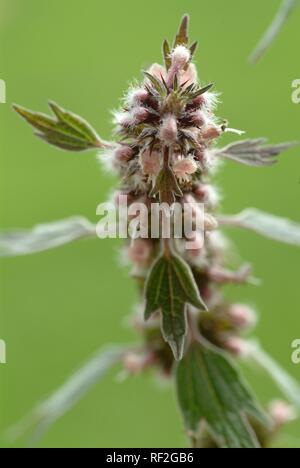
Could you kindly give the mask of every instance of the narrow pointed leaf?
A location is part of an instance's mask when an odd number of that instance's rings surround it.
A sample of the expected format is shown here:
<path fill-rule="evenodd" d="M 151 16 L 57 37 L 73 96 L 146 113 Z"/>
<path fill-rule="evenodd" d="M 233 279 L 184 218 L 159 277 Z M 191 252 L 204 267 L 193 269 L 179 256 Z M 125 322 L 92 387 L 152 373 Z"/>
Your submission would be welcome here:
<path fill-rule="evenodd" d="M 95 131 L 85 120 L 71 112 L 65 110 L 53 102 L 48 103 L 55 116 L 56 117 L 50 117 L 42 113 L 34 112 L 23 107 L 15 105 L 13 106 L 16 112 L 20 115 L 32 126 L 38 131 L 37 136 L 52 145 L 64 150 L 77 151 L 84 151 L 93 148 L 98 148 L 105 147 L 107 144 L 101 140 Z"/>
<path fill-rule="evenodd" d="M 222 216 L 219 219 L 219 224 L 227 226 L 235 226 L 251 230 L 265 237 L 281 242 L 292 245 L 300 246 L 300 224 L 285 218 L 281 218 L 261 211 L 253 208 L 249 208 L 236 215 Z"/>
<path fill-rule="evenodd" d="M 162 331 L 164 338 L 169 344 L 172 349 L 175 359 L 180 360 L 183 354 L 185 342 L 186 330 L 186 304 L 188 303 L 202 310 L 206 310 L 206 307 L 202 300 L 190 268 L 183 259 L 178 256 L 173 254 L 168 258 L 164 256 L 160 256 L 153 265 L 148 277 L 145 290 L 146 300 L 145 319 L 148 319 L 152 313 L 160 310 L 162 314 Z"/>
<path fill-rule="evenodd" d="M 176 375 L 177 389 L 179 403 L 185 422 L 187 430 L 197 435 L 202 422 L 214 438 L 219 447 L 238 448 L 259 448 L 258 441 L 247 420 L 247 415 L 250 415 L 267 425 L 268 421 L 251 394 L 233 364 L 222 354 L 217 350 L 209 345 L 194 343 L 187 352 L 185 356 L 178 366 Z"/>
<path fill-rule="evenodd" d="M 166 95 L 166 90 L 164 85 L 163 82 L 150 73 L 146 71 L 143 72 L 145 76 L 151 83 L 155 91 L 162 97 Z"/>
<path fill-rule="evenodd" d="M 4 232 L 0 232 L 0 257 L 7 257 L 30 254 L 47 250 L 58 247 L 76 240 L 88 237 L 96 237 L 96 227 L 85 218 L 77 217 L 37 226 L 31 230 L 20 230 Z"/>
<path fill-rule="evenodd" d="M 205 86 L 206 87 L 201 88 L 198 90 L 190 94 L 189 98 L 192 99 L 194 99 L 199 96 L 205 93 L 210 90 L 213 86 L 213 83 L 211 83 Z"/>
<path fill-rule="evenodd" d="M 198 46 L 198 42 L 196 41 L 190 46 L 190 51 L 192 59 L 196 51 Z"/>
<path fill-rule="evenodd" d="M 167 40 L 164 40 L 163 47 L 163 54 L 165 66 L 168 72 L 169 68 L 170 70 L 171 64 L 171 55 L 170 57 L 171 52 L 169 44 Z"/>
<path fill-rule="evenodd" d="M 222 157 L 228 159 L 250 166 L 259 167 L 272 165 L 277 162 L 276 156 L 285 151 L 297 145 L 297 142 L 291 142 L 274 145 L 266 145 L 266 139 L 260 138 L 262 139 L 246 140 L 237 142 L 215 151 L 216 156 Z"/>
<path fill-rule="evenodd" d="M 175 38 L 173 48 L 174 48 L 178 45 L 187 45 L 189 40 L 188 33 L 189 20 L 189 16 L 188 15 L 184 15 L 182 19 L 180 25 L 179 30 Z"/>

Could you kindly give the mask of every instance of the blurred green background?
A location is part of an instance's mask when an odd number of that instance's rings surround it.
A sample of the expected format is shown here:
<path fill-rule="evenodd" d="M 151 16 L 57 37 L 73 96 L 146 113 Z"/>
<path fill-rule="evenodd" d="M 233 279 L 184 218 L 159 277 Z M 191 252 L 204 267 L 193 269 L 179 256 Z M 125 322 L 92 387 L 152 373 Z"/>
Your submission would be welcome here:
<path fill-rule="evenodd" d="M 292 16 L 268 55 L 254 68 L 246 63 L 247 56 L 269 23 L 280 1 L 201 0 L 141 2 L 137 0 L 112 1 L 87 0 L 83 3 L 69 0 L 0 0 L 0 77 L 7 83 L 7 104 L 0 105 L 1 228 L 25 227 L 78 214 L 96 220 L 95 210 L 98 203 L 104 201 L 112 189 L 115 180 L 100 170 L 93 154 L 74 155 L 58 151 L 33 137 L 29 128 L 10 110 L 13 102 L 44 111 L 49 98 L 87 118 L 108 139 L 112 128 L 110 110 L 117 107 L 127 84 L 152 62 L 161 60 L 160 50 L 163 38 L 172 38 L 183 12 L 191 14 L 191 37 L 200 41 L 196 59 L 203 82 L 213 81 L 223 96 L 218 115 L 229 119 L 231 126 L 247 130 L 248 137 L 267 136 L 273 142 L 300 139 L 300 107 L 291 103 L 291 81 L 299 77 L 299 8 Z M 119 240 L 113 241 L 84 241 L 38 255 L 1 261 L 1 298 L 0 337 L 7 342 L 7 365 L 0 365 L 1 405 L 0 432 L 22 417 L 41 399 L 63 382 L 65 378 L 96 350 L 106 343 L 130 342 L 136 339 L 125 320 L 137 300 L 135 286 L 124 268 L 120 268 L 118 256 Z M 41 447 L 184 447 L 186 442 L 172 387 L 155 381 L 151 375 L 133 378 L 120 384 L 112 373 L 69 413 L 52 428 L 42 441 Z M 230 238 L 236 242 L 241 258 L 254 263 L 255 275 L 263 279 L 262 288 L 247 287 L 228 289 L 228 295 L 236 301 L 248 301 L 261 311 L 257 333 L 268 351 L 300 381 L 300 367 L 291 364 L 291 342 L 300 336 L 300 299 L 299 276 L 300 250 L 262 239 L 251 233 L 229 231 Z M 237 212 L 247 206 L 253 206 L 300 221 L 300 149 L 296 148 L 283 156 L 278 165 L 269 169 L 252 169 L 228 162 L 216 178 L 224 196 L 223 211 L 229 213 Z M 263 402 L 281 395 L 267 378 L 250 373 L 249 378 Z M 285 428 L 280 442 L 281 446 L 300 447 L 300 421 Z M 8 445 L 2 436 L 1 446 Z"/>

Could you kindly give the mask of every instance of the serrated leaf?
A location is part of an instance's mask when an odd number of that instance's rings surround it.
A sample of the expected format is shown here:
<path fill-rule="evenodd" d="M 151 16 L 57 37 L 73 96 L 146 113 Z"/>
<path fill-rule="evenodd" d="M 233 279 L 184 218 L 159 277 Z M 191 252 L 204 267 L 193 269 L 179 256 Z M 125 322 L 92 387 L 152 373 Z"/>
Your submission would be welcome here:
<path fill-rule="evenodd" d="M 20 230 L 5 232 L 0 232 L 0 257 L 9 257 L 36 253 L 58 247 L 76 240 L 88 237 L 96 237 L 96 226 L 89 222 L 86 218 L 74 217 L 72 218 L 47 224 L 39 225 L 31 230 Z"/>
<path fill-rule="evenodd" d="M 257 139 L 240 141 L 229 145 L 224 148 L 215 151 L 215 155 L 228 159 L 250 166 L 258 167 L 269 166 L 277 162 L 276 156 L 285 151 L 297 145 L 297 142 L 291 142 L 274 145 L 266 145 L 267 140 L 263 138 Z"/>
<path fill-rule="evenodd" d="M 201 422 L 205 425 L 220 447 L 235 448 L 259 448 L 258 441 L 247 420 L 246 415 L 250 415 L 267 425 L 268 421 L 266 417 L 255 401 L 236 369 L 227 357 L 211 346 L 198 343 L 193 343 L 178 366 L 176 374 L 177 390 L 180 407 L 183 414 L 187 430 L 197 435 Z"/>
<path fill-rule="evenodd" d="M 84 151 L 93 148 L 100 148 L 106 145 L 99 137 L 96 132 L 85 120 L 71 112 L 65 110 L 53 102 L 50 102 L 49 105 L 55 116 L 55 118 L 46 115 L 42 113 L 34 112 L 23 107 L 15 105 L 13 107 L 19 115 L 20 115 L 32 126 L 38 130 L 37 136 L 50 144 L 55 146 L 61 149 L 73 151 Z"/>
<path fill-rule="evenodd" d="M 202 300 L 197 286 L 190 268 L 184 260 L 173 253 L 170 257 L 160 256 L 155 262 L 150 272 L 146 283 L 145 294 L 146 300 L 145 319 L 147 320 L 153 312 L 160 310 L 162 314 L 162 331 L 164 338 L 169 344 L 176 360 L 181 360 L 184 350 L 186 331 L 186 304 L 188 303 L 202 310 L 206 310 L 206 307 Z"/>
<path fill-rule="evenodd" d="M 173 48 L 174 48 L 179 45 L 187 45 L 189 41 L 188 32 L 189 21 L 189 17 L 188 15 L 184 15 L 182 19 L 180 24 L 179 29 L 174 41 Z"/>
<path fill-rule="evenodd" d="M 167 40 L 164 40 L 163 45 L 163 54 L 165 66 L 167 71 L 170 69 L 171 65 L 171 58 L 170 54 L 171 54 L 170 46 Z"/>
<path fill-rule="evenodd" d="M 178 183 L 175 175 L 173 171 L 170 167 L 162 168 L 158 175 L 154 186 L 152 190 L 149 195 L 152 197 L 159 195 L 160 202 L 167 202 L 171 204 L 175 201 L 177 195 L 180 199 L 183 195 L 183 194 Z"/>
<path fill-rule="evenodd" d="M 281 218 L 271 214 L 263 212 L 254 208 L 249 208 L 236 215 L 221 216 L 218 220 L 221 225 L 239 227 L 251 230 L 265 237 L 281 242 L 292 245 L 300 246 L 300 224 L 285 218 Z"/>

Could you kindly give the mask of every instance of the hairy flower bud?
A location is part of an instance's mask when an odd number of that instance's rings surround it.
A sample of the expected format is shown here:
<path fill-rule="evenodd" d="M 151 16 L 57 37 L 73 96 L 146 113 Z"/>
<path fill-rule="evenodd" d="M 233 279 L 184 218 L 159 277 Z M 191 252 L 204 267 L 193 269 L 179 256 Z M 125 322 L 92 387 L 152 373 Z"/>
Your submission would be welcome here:
<path fill-rule="evenodd" d="M 131 261 L 135 264 L 142 267 L 146 266 L 149 261 L 151 257 L 152 249 L 151 243 L 149 240 L 143 239 L 136 239 L 134 240 L 133 240 L 129 248 L 128 249 L 128 256 Z"/>
<path fill-rule="evenodd" d="M 137 88 L 139 89 L 134 89 L 130 91 L 127 97 L 127 101 L 129 105 L 138 105 L 142 103 L 146 102 L 149 97 L 149 96 L 148 92 L 145 89 L 141 88 Z"/>
<path fill-rule="evenodd" d="M 185 180 L 189 177 L 188 176 L 193 174 L 197 171 L 198 167 L 196 162 L 193 158 L 189 157 L 185 158 L 181 158 L 174 162 L 173 167 L 174 174 L 180 179 Z"/>
<path fill-rule="evenodd" d="M 190 59 L 190 51 L 186 47 L 182 45 L 178 45 L 173 51 L 171 54 L 172 66 L 172 67 L 176 68 L 177 71 L 184 68 L 188 63 Z"/>
<path fill-rule="evenodd" d="M 190 119 L 193 124 L 198 127 L 201 127 L 205 125 L 207 118 L 206 120 L 206 115 L 200 110 L 198 110 L 190 114 Z"/>
<path fill-rule="evenodd" d="M 227 315 L 233 327 L 237 329 L 242 330 L 247 329 L 255 325 L 256 321 L 256 315 L 253 309 L 246 305 L 242 304 L 232 304 L 227 311 Z"/>
<path fill-rule="evenodd" d="M 223 132 L 221 128 L 216 126 L 208 126 L 202 130 L 202 138 L 206 140 L 210 140 L 215 139 L 221 136 Z"/>
<path fill-rule="evenodd" d="M 276 429 L 278 429 L 289 422 L 293 421 L 297 417 L 295 409 L 291 406 L 289 405 L 285 402 L 280 400 L 276 400 L 271 403 L 269 409 L 269 413 L 274 423 Z"/>
<path fill-rule="evenodd" d="M 115 148 L 114 153 L 114 157 L 117 162 L 128 162 L 133 156 L 133 150 L 130 146 L 126 145 L 119 145 Z"/>
<path fill-rule="evenodd" d="M 223 347 L 228 351 L 234 355 L 236 356 L 243 357 L 247 356 L 249 349 L 249 345 L 247 341 L 239 337 L 235 336 L 229 336 L 223 339 Z"/>
<path fill-rule="evenodd" d="M 175 143 L 177 140 L 178 135 L 177 124 L 176 118 L 171 114 L 167 114 L 163 119 L 160 129 L 159 133 L 159 137 L 162 142 L 167 145 L 171 145 Z"/>
<path fill-rule="evenodd" d="M 154 176 L 158 175 L 159 172 L 161 167 L 161 156 L 159 152 L 154 150 L 151 152 L 148 148 L 141 153 L 140 157 L 140 161 L 142 168 L 143 172 L 145 175 Z"/>

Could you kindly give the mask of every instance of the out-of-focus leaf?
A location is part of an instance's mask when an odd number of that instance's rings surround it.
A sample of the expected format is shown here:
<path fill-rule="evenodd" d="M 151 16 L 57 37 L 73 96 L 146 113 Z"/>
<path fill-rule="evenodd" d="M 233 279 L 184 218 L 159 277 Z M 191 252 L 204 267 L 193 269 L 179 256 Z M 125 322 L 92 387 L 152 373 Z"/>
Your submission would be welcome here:
<path fill-rule="evenodd" d="M 220 225 L 229 226 L 234 226 L 249 229 L 265 237 L 288 244 L 300 246 L 300 224 L 285 218 L 281 218 L 261 211 L 253 208 L 249 208 L 236 215 L 220 216 L 218 219 Z"/>
<path fill-rule="evenodd" d="M 37 225 L 33 230 L 0 232 L 0 257 L 7 257 L 30 254 L 47 250 L 58 247 L 76 240 L 87 237 L 96 237 L 96 227 L 86 219 L 81 217 L 75 217 L 47 224 Z"/>
<path fill-rule="evenodd" d="M 202 300 L 197 286 L 190 268 L 183 259 L 173 254 L 169 257 L 161 256 L 157 259 L 152 268 L 147 279 L 145 291 L 146 299 L 145 319 L 149 318 L 153 312 L 160 310 L 162 314 L 162 331 L 164 338 L 169 344 L 176 360 L 181 360 L 184 350 L 186 331 L 186 303 L 193 305 L 201 310 L 206 310 L 206 307 Z"/>
<path fill-rule="evenodd" d="M 103 148 L 108 144 L 101 140 L 94 129 L 85 120 L 69 111 L 65 110 L 52 101 L 48 103 L 56 118 L 50 117 L 42 113 L 34 112 L 23 107 L 15 105 L 13 107 L 26 121 L 38 131 L 36 135 L 51 144 L 64 150 L 77 151 L 82 151 L 94 148 Z"/>
<path fill-rule="evenodd" d="M 294 406 L 299 413 L 300 409 L 300 383 L 286 372 L 272 357 L 265 352 L 258 342 L 254 341 L 248 343 L 247 353 L 245 357 L 245 362 L 252 363 L 261 368 L 265 373 L 269 375 L 281 391 L 288 399 Z"/>
<path fill-rule="evenodd" d="M 173 48 L 174 48 L 178 45 L 187 45 L 189 41 L 188 33 L 189 21 L 189 17 L 188 15 L 184 15 L 181 21 L 179 28 L 179 30 L 175 38 Z"/>
<path fill-rule="evenodd" d="M 285 23 L 290 15 L 297 5 L 298 0 L 282 0 L 282 3 L 273 21 L 267 30 L 259 43 L 256 48 L 252 53 L 249 58 L 250 63 L 254 64 L 265 54 L 272 44 L 280 32 Z"/>
<path fill-rule="evenodd" d="M 240 141 L 229 145 L 221 149 L 215 150 L 216 156 L 222 157 L 228 159 L 250 166 L 259 167 L 272 165 L 277 162 L 276 156 L 298 144 L 297 142 L 291 142 L 274 145 L 266 145 L 267 140 L 263 138 L 257 139 Z"/>
<path fill-rule="evenodd" d="M 264 424 L 268 424 L 268 420 L 253 397 L 239 374 L 231 362 L 222 354 L 208 344 L 193 343 L 178 366 L 176 376 L 178 398 L 181 410 L 183 414 L 187 430 L 192 432 L 196 438 L 201 423 L 204 423 L 206 428 L 214 438 L 219 447 L 236 448 L 259 448 L 259 443 L 247 420 L 247 415 L 252 416 Z"/>
<path fill-rule="evenodd" d="M 57 390 L 47 399 L 38 405 L 26 419 L 17 424 L 9 430 L 7 435 L 9 439 L 17 439 L 34 426 L 34 434 L 31 442 L 36 443 L 50 427 L 73 407 L 84 397 L 93 386 L 97 384 L 100 380 L 109 370 L 113 366 L 121 360 L 124 354 L 129 348 L 125 347 L 112 346 L 100 351 L 80 369 L 76 372 Z"/>

